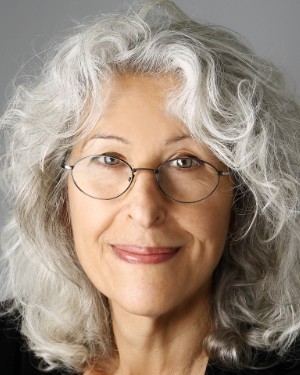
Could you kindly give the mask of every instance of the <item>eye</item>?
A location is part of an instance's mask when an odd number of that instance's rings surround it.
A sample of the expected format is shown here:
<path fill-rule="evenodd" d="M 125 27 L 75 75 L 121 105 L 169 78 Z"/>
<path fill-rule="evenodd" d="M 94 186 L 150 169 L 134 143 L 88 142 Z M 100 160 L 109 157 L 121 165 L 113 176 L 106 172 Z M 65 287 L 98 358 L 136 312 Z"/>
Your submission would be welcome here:
<path fill-rule="evenodd" d="M 100 156 L 95 156 L 91 158 L 91 161 L 94 163 L 102 164 L 108 166 L 112 166 L 120 164 L 121 162 L 118 158 L 110 155 L 98 155 Z"/>
<path fill-rule="evenodd" d="M 189 157 L 184 157 L 186 158 L 178 158 L 174 160 L 170 163 L 171 165 L 181 169 L 185 169 L 200 165 L 198 164 L 202 164 L 197 159 Z"/>
<path fill-rule="evenodd" d="M 108 165 L 116 165 L 120 163 L 120 160 L 118 158 L 111 156 L 103 156 L 104 160 L 104 163 Z"/>

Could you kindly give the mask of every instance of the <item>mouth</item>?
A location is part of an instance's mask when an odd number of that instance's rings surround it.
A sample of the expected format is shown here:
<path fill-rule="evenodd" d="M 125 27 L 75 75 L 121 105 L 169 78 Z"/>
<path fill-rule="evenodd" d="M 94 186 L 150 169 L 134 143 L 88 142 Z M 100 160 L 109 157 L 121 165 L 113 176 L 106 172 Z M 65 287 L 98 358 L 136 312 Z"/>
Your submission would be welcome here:
<path fill-rule="evenodd" d="M 122 260 L 128 263 L 135 264 L 156 264 L 165 262 L 176 256 L 180 248 L 181 247 L 153 247 L 143 246 L 129 245 L 115 244 L 111 245 L 112 249 L 117 257 Z"/>

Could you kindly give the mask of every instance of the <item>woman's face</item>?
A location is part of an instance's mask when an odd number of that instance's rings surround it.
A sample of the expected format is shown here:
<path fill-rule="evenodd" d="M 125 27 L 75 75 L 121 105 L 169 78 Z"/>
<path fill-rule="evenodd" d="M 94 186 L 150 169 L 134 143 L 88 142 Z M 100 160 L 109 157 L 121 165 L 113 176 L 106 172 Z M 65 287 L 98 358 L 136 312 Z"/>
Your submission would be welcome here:
<path fill-rule="evenodd" d="M 130 189 L 124 195 L 112 200 L 96 200 L 84 194 L 75 186 L 70 175 L 68 181 L 69 209 L 76 250 L 80 262 L 87 276 L 99 291 L 108 297 L 112 306 L 137 315 L 156 317 L 195 301 L 209 300 L 212 274 L 221 257 L 228 231 L 232 200 L 232 183 L 229 177 L 221 177 L 219 185 L 212 195 L 200 202 L 188 204 L 174 202 L 163 195 L 157 186 L 153 172 L 144 170 L 138 172 Z M 178 156 L 188 156 L 193 155 L 209 162 L 221 170 L 227 169 L 206 147 L 189 136 L 188 130 L 167 114 L 164 108 L 165 90 L 172 87 L 172 81 L 168 78 L 155 79 L 148 77 L 127 76 L 118 79 L 116 88 L 108 99 L 107 105 L 93 132 L 80 144 L 73 148 L 70 163 L 74 164 L 81 157 L 104 153 L 117 155 L 134 167 L 156 168 L 165 161 Z"/>

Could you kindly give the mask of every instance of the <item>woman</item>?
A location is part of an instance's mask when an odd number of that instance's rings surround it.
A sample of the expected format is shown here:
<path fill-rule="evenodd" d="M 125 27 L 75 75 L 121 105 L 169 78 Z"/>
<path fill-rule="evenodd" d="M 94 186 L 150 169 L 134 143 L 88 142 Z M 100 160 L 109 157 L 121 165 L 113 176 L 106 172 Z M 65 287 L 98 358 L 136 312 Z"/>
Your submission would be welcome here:
<path fill-rule="evenodd" d="M 117 374 L 298 374 L 300 369 L 297 341 L 300 323 L 299 288 L 299 108 L 284 90 L 281 76 L 273 65 L 256 56 L 227 29 L 195 23 L 169 1 L 154 1 L 142 6 L 140 10 L 103 17 L 60 44 L 36 81 L 20 87 L 1 121 L 9 142 L 7 163 L 4 167 L 13 214 L 3 237 L 5 273 L 6 283 L 3 287 L 2 349 L 5 374 L 39 373 L 36 366 L 58 373 Z"/>

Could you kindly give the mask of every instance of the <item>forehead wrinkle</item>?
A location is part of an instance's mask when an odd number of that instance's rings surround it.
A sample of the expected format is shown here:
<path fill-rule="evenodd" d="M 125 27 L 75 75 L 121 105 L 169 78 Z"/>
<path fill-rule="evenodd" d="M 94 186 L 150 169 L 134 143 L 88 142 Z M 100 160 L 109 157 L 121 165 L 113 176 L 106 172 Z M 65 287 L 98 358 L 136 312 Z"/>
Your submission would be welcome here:
<path fill-rule="evenodd" d="M 181 134 L 183 135 L 180 135 L 173 137 L 170 138 L 163 142 L 165 143 L 162 143 L 166 146 L 179 142 L 183 140 L 189 139 L 192 140 L 192 137 L 190 135 L 186 134 Z"/>
<path fill-rule="evenodd" d="M 126 145 L 132 145 L 132 143 L 127 139 L 123 137 L 112 134 L 98 133 L 92 136 L 86 140 L 83 144 L 81 148 L 83 150 L 84 148 L 90 141 L 99 139 L 102 140 L 111 140 L 119 142 Z M 192 141 L 194 144 L 193 140 L 194 141 L 198 142 L 194 139 L 188 134 L 181 134 L 174 136 L 162 141 L 162 145 L 164 146 L 168 146 L 173 145 L 182 141 Z"/>
<path fill-rule="evenodd" d="M 84 142 L 82 146 L 82 150 L 91 140 L 98 140 L 96 139 L 107 140 L 112 140 L 128 145 L 132 144 L 128 141 L 128 140 L 122 137 L 110 134 L 104 134 L 100 133 L 102 134 L 96 134 L 91 137 Z"/>

